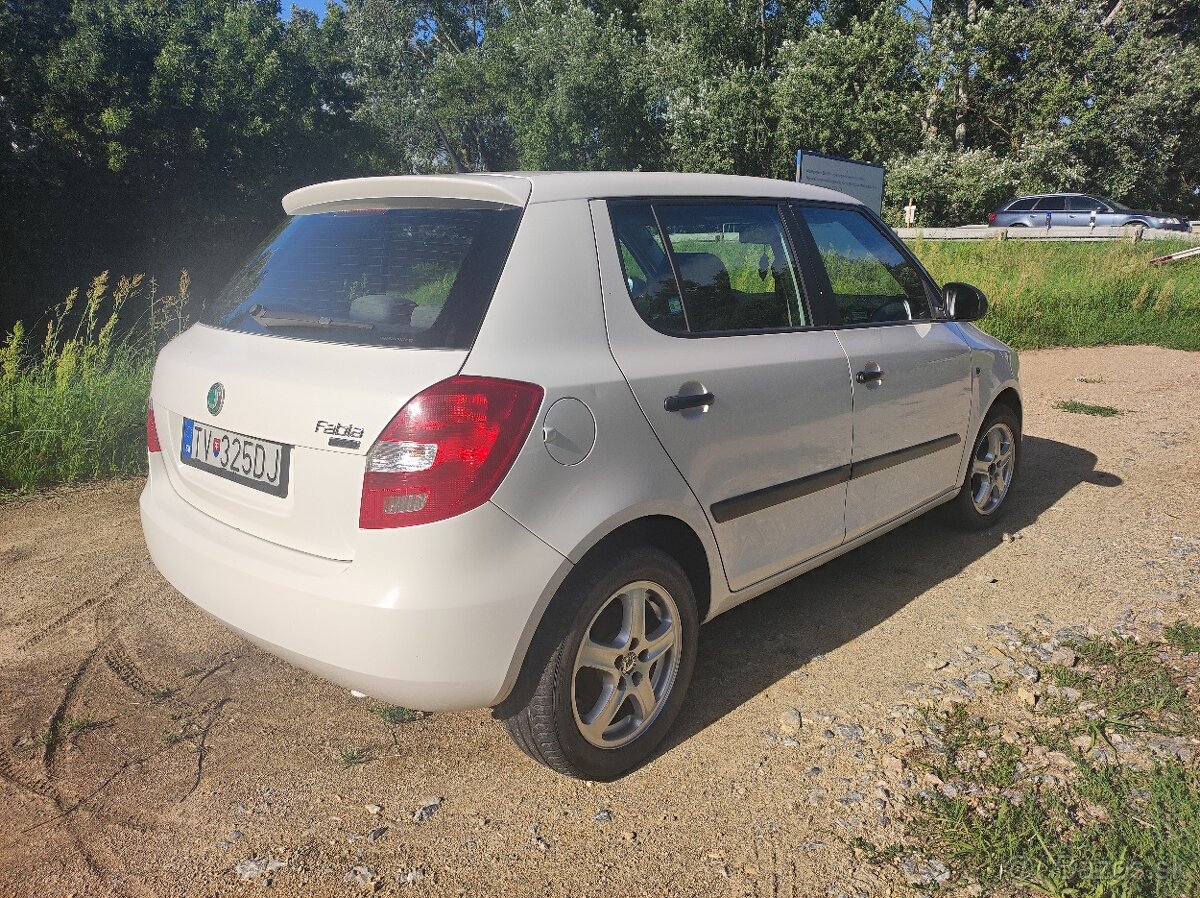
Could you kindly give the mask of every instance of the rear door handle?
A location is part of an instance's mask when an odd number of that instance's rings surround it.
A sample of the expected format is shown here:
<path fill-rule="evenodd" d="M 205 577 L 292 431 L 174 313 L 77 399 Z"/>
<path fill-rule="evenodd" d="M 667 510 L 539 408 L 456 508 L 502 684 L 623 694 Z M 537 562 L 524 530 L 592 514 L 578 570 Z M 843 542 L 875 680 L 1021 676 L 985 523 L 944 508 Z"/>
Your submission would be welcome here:
<path fill-rule="evenodd" d="M 667 397 L 664 401 L 664 407 L 667 412 L 676 412 L 688 409 L 703 407 L 713 404 L 715 400 L 714 394 L 710 392 L 685 396 L 681 395 L 674 395 Z"/>
<path fill-rule="evenodd" d="M 868 370 L 859 371 L 856 375 L 856 380 L 859 384 L 878 383 L 882 383 L 884 376 L 884 372 L 880 370 Z"/>

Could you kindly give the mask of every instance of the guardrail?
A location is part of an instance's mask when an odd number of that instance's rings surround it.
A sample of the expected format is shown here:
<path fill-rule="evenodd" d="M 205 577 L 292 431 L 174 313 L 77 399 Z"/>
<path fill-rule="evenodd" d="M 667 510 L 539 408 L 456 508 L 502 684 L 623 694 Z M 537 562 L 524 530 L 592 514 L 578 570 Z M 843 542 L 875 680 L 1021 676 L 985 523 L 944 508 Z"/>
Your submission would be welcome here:
<path fill-rule="evenodd" d="M 1071 240 L 1096 241 L 1120 239 L 1141 240 L 1171 240 L 1200 243 L 1200 233 L 1133 227 L 1089 227 L 1055 226 L 1051 229 L 1022 227 L 999 228 L 984 226 L 967 226 L 952 228 L 898 228 L 896 232 L 902 239 L 955 240 L 1011 239 L 1030 240 Z"/>

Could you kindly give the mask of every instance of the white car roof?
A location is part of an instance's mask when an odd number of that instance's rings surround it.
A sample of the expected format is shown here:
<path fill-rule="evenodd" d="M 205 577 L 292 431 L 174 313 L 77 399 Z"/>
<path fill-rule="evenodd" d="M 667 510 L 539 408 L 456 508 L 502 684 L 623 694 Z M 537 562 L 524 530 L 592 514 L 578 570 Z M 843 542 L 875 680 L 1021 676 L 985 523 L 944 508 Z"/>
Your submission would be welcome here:
<path fill-rule="evenodd" d="M 566 200 L 644 196 L 676 196 L 745 197 L 819 200 L 858 203 L 854 198 L 840 192 L 789 181 L 730 175 L 651 172 L 515 172 L 453 175 L 414 175 L 362 178 L 325 182 L 297 189 L 283 197 L 283 208 L 289 215 L 313 213 L 339 207 L 345 208 L 365 202 L 407 198 L 442 198 L 481 201 L 520 206 L 528 204 Z"/>

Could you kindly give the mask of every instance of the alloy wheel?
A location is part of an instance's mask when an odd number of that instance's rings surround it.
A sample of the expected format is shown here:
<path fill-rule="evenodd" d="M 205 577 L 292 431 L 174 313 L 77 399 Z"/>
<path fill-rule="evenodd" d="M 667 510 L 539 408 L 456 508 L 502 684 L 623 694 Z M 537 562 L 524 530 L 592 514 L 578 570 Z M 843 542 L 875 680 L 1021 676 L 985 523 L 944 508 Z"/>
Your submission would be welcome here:
<path fill-rule="evenodd" d="M 974 508 L 980 515 L 989 515 L 995 512 L 1003 502 L 1009 490 L 1014 472 L 1016 456 L 1016 443 L 1012 430 L 1004 422 L 995 422 L 978 443 L 971 470 L 971 491 Z"/>
<path fill-rule="evenodd" d="M 650 727 L 674 686 L 681 658 L 681 637 L 678 606 L 664 587 L 650 581 L 637 581 L 620 588 L 605 601 L 589 623 L 577 653 L 572 673 L 571 700 L 575 721 L 581 735 L 597 748 L 614 749 L 631 743 Z"/>

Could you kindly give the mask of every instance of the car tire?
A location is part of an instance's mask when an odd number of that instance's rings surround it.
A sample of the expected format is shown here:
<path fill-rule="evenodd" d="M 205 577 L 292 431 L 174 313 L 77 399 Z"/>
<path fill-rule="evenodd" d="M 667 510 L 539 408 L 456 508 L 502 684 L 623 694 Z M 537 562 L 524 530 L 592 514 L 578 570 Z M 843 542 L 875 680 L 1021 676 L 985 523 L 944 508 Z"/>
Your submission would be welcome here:
<path fill-rule="evenodd" d="M 565 636 L 550 655 L 526 704 L 502 719 L 508 733 L 527 756 L 564 775 L 604 782 L 617 778 L 648 761 L 677 717 L 691 679 L 697 650 L 699 621 L 692 585 L 677 560 L 656 548 L 637 546 L 613 550 L 581 563 L 553 601 L 568 601 L 576 608 Z"/>
<path fill-rule="evenodd" d="M 950 521 L 962 529 L 981 530 L 994 526 L 1007 513 L 1013 488 L 1017 486 L 1020 469 L 1021 441 L 1021 424 L 1015 413 L 1006 406 L 996 406 L 989 413 L 980 429 L 973 446 L 959 494 L 947 506 Z"/>

